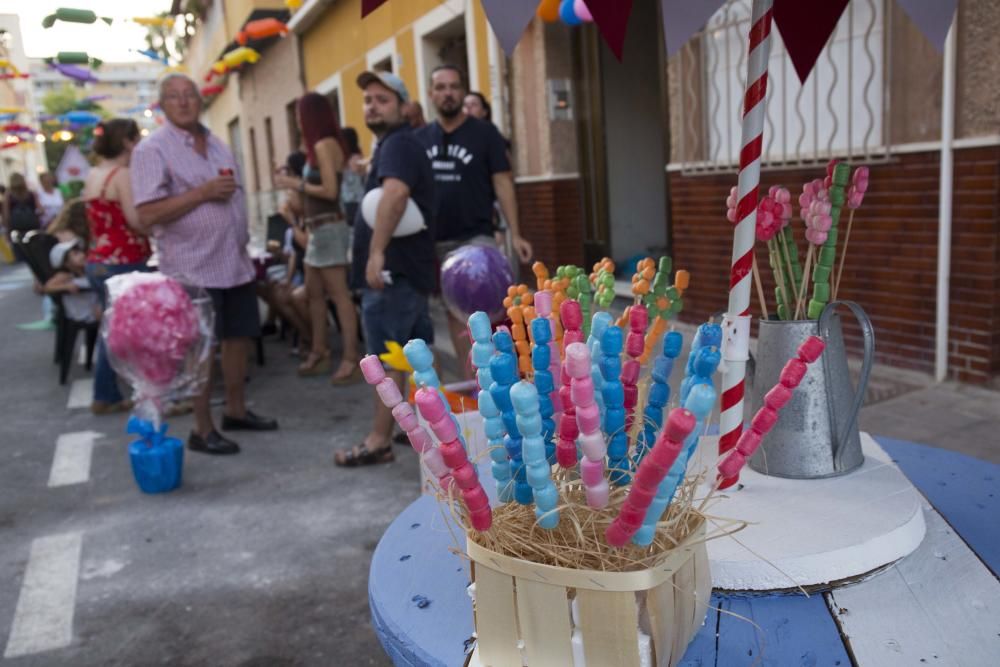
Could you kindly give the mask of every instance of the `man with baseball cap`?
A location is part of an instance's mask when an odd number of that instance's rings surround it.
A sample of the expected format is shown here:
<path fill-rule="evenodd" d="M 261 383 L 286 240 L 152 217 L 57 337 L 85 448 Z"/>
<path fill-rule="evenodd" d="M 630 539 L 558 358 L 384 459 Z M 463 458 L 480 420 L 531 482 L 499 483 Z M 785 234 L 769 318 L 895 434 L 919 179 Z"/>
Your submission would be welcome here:
<path fill-rule="evenodd" d="M 414 137 L 404 115 L 404 106 L 410 99 L 404 82 L 392 73 L 365 71 L 356 80 L 363 92 L 365 124 L 378 138 L 366 185 L 366 194 L 380 187 L 382 195 L 375 209 L 374 220 L 357 220 L 354 229 L 351 285 L 362 292 L 362 320 L 368 354 L 378 355 L 386 351 L 385 342 L 394 341 L 404 345 L 409 339 L 420 338 L 432 344 L 434 332 L 427 301 L 436 284 L 433 232 L 433 177 L 422 147 Z M 391 442 L 394 420 L 391 412 L 376 396 L 374 422 L 371 430 L 360 444 L 335 452 L 335 462 L 343 467 L 392 462 Z M 408 236 L 393 236 L 411 198 L 429 226 Z M 402 389 L 405 378 L 402 372 L 390 369 L 386 372 Z"/>

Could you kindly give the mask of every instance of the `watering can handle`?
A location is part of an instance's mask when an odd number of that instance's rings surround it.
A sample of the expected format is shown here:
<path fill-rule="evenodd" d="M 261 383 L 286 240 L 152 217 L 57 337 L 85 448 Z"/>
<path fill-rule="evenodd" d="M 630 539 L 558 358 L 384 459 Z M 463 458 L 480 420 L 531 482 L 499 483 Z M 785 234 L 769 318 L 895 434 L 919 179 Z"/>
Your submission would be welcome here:
<path fill-rule="evenodd" d="M 863 402 L 872 366 L 875 340 L 873 326 L 865 311 L 856 302 L 844 300 L 831 302 L 823 309 L 818 322 L 818 333 L 824 340 L 829 336 L 830 320 L 839 305 L 844 305 L 850 309 L 861 327 L 863 336 L 864 352 L 861 373 L 848 419 L 843 426 L 839 426 L 837 418 L 830 373 L 827 368 L 827 356 L 823 354 L 824 374 L 827 396 L 831 398 L 828 403 L 832 433 L 834 438 L 833 460 L 835 470 L 842 469 L 841 460 L 851 432 L 855 424 Z"/>

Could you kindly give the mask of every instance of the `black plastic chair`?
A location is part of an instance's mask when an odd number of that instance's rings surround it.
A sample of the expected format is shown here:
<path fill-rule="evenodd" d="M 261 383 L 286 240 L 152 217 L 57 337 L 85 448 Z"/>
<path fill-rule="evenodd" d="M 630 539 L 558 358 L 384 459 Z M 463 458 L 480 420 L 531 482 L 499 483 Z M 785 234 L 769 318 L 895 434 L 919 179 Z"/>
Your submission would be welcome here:
<path fill-rule="evenodd" d="M 99 329 L 99 323 L 84 323 L 67 318 L 61 294 L 49 295 L 55 306 L 55 324 L 54 363 L 59 365 L 60 384 L 66 384 L 74 353 L 78 335 L 82 330 L 85 334 L 86 350 L 85 366 L 88 371 L 92 369 L 93 356 Z M 44 285 L 55 272 L 48 261 L 51 248 L 59 242 L 55 237 L 39 231 L 30 231 L 23 234 L 12 234 L 13 241 L 19 248 L 35 278 Z"/>

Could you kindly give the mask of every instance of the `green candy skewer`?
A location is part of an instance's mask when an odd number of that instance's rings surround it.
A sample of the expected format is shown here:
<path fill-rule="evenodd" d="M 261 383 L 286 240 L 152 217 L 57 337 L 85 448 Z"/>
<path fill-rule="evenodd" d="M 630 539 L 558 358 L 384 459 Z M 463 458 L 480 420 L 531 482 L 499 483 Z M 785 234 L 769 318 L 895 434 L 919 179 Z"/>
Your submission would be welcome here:
<path fill-rule="evenodd" d="M 799 262 L 798 249 L 794 238 L 794 234 L 789 224 L 782 229 L 778 238 L 778 243 L 781 247 L 785 256 L 786 264 L 789 268 L 788 272 L 792 278 L 791 282 L 793 294 L 787 296 L 793 297 L 797 301 L 799 298 L 799 287 L 802 282 L 803 271 Z"/>
<path fill-rule="evenodd" d="M 850 167 L 844 163 L 839 163 L 834 167 L 829 195 L 831 206 L 831 217 L 832 223 L 826 241 L 817 254 L 816 267 L 813 274 L 813 296 L 808 305 L 807 314 L 808 319 L 818 319 L 822 311 L 829 301 L 829 278 L 835 261 L 838 223 L 845 200 L 845 188 L 850 178 Z"/>
<path fill-rule="evenodd" d="M 769 253 L 769 258 L 776 285 L 774 291 L 777 312 L 779 319 L 784 320 L 790 319 L 788 300 L 789 294 L 788 290 L 787 271 L 783 263 L 780 250 L 778 249 L 781 242 L 778 238 L 772 238 L 767 241 Z"/>

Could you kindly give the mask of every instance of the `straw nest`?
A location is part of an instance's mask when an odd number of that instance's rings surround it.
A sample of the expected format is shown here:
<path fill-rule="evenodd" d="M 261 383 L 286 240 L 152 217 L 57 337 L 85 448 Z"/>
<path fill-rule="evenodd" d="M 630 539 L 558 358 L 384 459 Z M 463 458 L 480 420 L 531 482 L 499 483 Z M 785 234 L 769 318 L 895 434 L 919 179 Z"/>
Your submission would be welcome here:
<path fill-rule="evenodd" d="M 483 547 L 500 554 L 542 564 L 575 569 L 614 572 L 639 571 L 653 567 L 675 547 L 696 531 L 706 518 L 697 505 L 695 494 L 701 477 L 687 478 L 679 488 L 665 515 L 659 523 L 654 540 L 649 547 L 641 547 L 631 544 L 619 549 L 609 546 L 604 539 L 605 530 L 614 520 L 627 496 L 629 487 L 612 487 L 608 506 L 599 510 L 587 506 L 583 484 L 575 473 L 561 469 L 554 472 L 554 481 L 560 490 L 559 523 L 555 529 L 544 529 L 538 526 L 534 505 L 522 505 L 512 502 L 494 507 L 492 527 L 488 532 L 481 533 L 471 529 L 461 501 L 454 496 L 448 497 L 437 487 L 437 494 L 450 505 L 452 516 L 465 528 L 468 538 Z"/>

